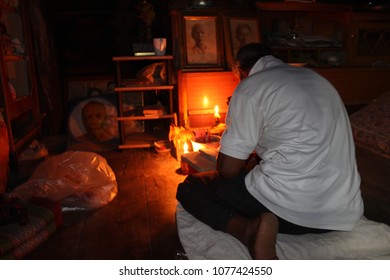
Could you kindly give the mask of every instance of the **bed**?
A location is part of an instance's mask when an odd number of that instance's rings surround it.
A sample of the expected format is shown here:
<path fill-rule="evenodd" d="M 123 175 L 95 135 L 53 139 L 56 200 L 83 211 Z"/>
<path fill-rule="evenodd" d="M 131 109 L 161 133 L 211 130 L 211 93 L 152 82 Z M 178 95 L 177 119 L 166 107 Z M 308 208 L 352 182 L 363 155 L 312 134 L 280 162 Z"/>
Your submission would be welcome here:
<path fill-rule="evenodd" d="M 390 159 L 390 91 L 383 94 L 378 98 L 360 110 L 350 116 L 350 120 L 352 128 L 355 144 L 375 153 L 387 158 Z"/>
<path fill-rule="evenodd" d="M 390 260 L 390 226 L 385 224 L 372 221 L 362 217 L 358 222 L 355 228 L 349 232 L 331 232 L 323 234 L 308 234 L 296 236 L 284 234 L 279 234 L 277 238 L 276 251 L 279 258 L 283 260 L 314 260 L 347 259 L 351 260 L 362 259 L 366 260 L 375 259 Z M 237 239 L 223 232 L 214 230 L 198 220 L 191 215 L 178 203 L 176 215 L 179 238 L 182 245 L 188 258 L 192 260 L 250 260 L 251 258 L 246 247 L 241 244 Z"/>

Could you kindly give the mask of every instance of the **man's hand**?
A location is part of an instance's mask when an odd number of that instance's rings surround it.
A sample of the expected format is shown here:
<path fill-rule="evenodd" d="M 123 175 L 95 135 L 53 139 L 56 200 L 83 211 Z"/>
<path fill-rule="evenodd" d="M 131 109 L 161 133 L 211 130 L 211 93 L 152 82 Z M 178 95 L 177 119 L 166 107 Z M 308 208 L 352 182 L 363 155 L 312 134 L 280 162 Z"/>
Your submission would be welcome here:
<path fill-rule="evenodd" d="M 256 154 L 252 154 L 248 159 L 246 162 L 245 166 L 244 167 L 245 170 L 248 171 L 252 170 L 255 166 L 259 164 L 259 158 Z"/>

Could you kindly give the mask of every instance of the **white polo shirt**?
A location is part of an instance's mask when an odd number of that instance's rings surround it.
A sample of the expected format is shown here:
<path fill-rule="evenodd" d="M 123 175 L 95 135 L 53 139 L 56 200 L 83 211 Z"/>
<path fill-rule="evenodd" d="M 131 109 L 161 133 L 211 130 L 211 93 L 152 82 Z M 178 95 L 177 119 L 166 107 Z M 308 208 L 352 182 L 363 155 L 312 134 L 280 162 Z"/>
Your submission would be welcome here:
<path fill-rule="evenodd" d="M 245 178 L 247 189 L 256 199 L 277 215 L 288 221 L 303 226 L 322 229 L 351 230 L 363 213 L 363 204 L 360 191 L 360 178 L 355 161 L 355 149 L 348 117 L 344 106 L 336 90 L 326 79 L 308 68 L 290 66 L 270 55 L 260 59 L 252 69 L 248 77 L 239 84 L 231 99 L 226 120 L 227 126 L 221 140 L 220 152 L 239 159 L 246 159 L 254 150 L 263 160 Z"/>

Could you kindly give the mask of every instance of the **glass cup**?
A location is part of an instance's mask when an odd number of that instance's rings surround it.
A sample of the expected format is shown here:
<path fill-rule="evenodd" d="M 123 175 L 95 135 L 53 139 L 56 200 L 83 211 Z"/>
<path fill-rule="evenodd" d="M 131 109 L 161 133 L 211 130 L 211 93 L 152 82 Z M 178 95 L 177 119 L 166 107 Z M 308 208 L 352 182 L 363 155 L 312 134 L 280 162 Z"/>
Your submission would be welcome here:
<path fill-rule="evenodd" d="M 167 39 L 165 38 L 155 38 L 153 39 L 153 43 L 155 54 L 155 55 L 160 56 L 166 55 L 164 54 L 166 53 Z"/>

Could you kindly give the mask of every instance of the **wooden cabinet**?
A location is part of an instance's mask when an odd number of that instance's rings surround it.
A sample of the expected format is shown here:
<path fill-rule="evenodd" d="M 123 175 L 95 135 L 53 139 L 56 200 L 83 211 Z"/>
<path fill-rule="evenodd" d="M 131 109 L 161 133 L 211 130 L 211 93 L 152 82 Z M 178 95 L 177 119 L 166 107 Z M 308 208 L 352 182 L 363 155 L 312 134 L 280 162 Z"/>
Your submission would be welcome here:
<path fill-rule="evenodd" d="M 353 5 L 337 4 L 278 3 L 257 3 L 262 40 L 272 47 L 276 56 L 289 63 L 300 63 L 310 67 L 324 68 L 329 67 L 344 67 L 389 66 L 390 60 L 390 49 L 388 45 L 390 34 L 390 11 L 369 12 L 365 11 L 354 11 Z"/>
<path fill-rule="evenodd" d="M 348 52 L 350 57 L 350 63 L 356 65 L 387 67 L 390 68 L 390 11 L 385 12 L 359 12 L 353 13 L 351 24 L 351 29 L 348 44 L 349 48 Z"/>
<path fill-rule="evenodd" d="M 36 82 L 31 47 L 31 41 L 30 34 L 27 29 L 28 23 L 27 13 L 23 9 L 22 0 L 19 7 L 10 6 L 4 1 L 0 1 L 1 22 L 0 23 L 1 32 L 0 41 L 1 48 L 0 53 L 0 71 L 1 75 L 0 96 L 0 104 L 8 128 L 11 163 L 17 164 L 17 159 L 20 154 L 41 132 L 41 125 L 42 117 L 40 113 Z"/>
<path fill-rule="evenodd" d="M 276 56 L 288 63 L 300 64 L 312 68 L 330 81 L 335 87 L 346 105 L 366 104 L 390 90 L 390 80 L 388 79 L 390 71 L 390 50 L 389 46 L 390 30 L 390 11 L 355 11 L 352 5 L 311 3 L 294 3 L 290 2 L 278 3 L 267 3 L 257 2 L 257 7 L 261 33 L 261 40 L 271 46 Z"/>
<path fill-rule="evenodd" d="M 347 44 L 348 32 L 348 27 L 352 11 L 350 6 L 345 5 L 327 4 L 280 3 L 258 3 L 257 6 L 259 13 L 260 24 L 262 40 L 271 46 L 276 56 L 289 63 L 298 63 L 313 67 L 326 67 L 343 66 L 348 64 Z"/>
<path fill-rule="evenodd" d="M 154 141 L 164 139 L 168 139 L 169 127 L 170 123 L 177 125 L 177 117 L 174 111 L 173 97 L 175 86 L 173 82 L 173 74 L 171 70 L 171 63 L 173 56 L 168 55 L 164 56 L 125 56 L 113 57 L 113 60 L 116 64 L 116 84 L 115 91 L 117 95 L 118 113 L 118 121 L 120 144 L 119 149 L 134 148 L 145 148 L 154 146 Z M 140 65 L 140 69 L 146 69 L 142 78 L 147 80 L 135 79 L 138 77 L 126 77 L 125 70 L 125 64 L 130 63 Z M 126 102 L 127 97 L 133 100 L 131 102 Z M 161 68 L 156 70 L 157 66 Z M 153 65 L 156 65 L 156 69 Z"/>

